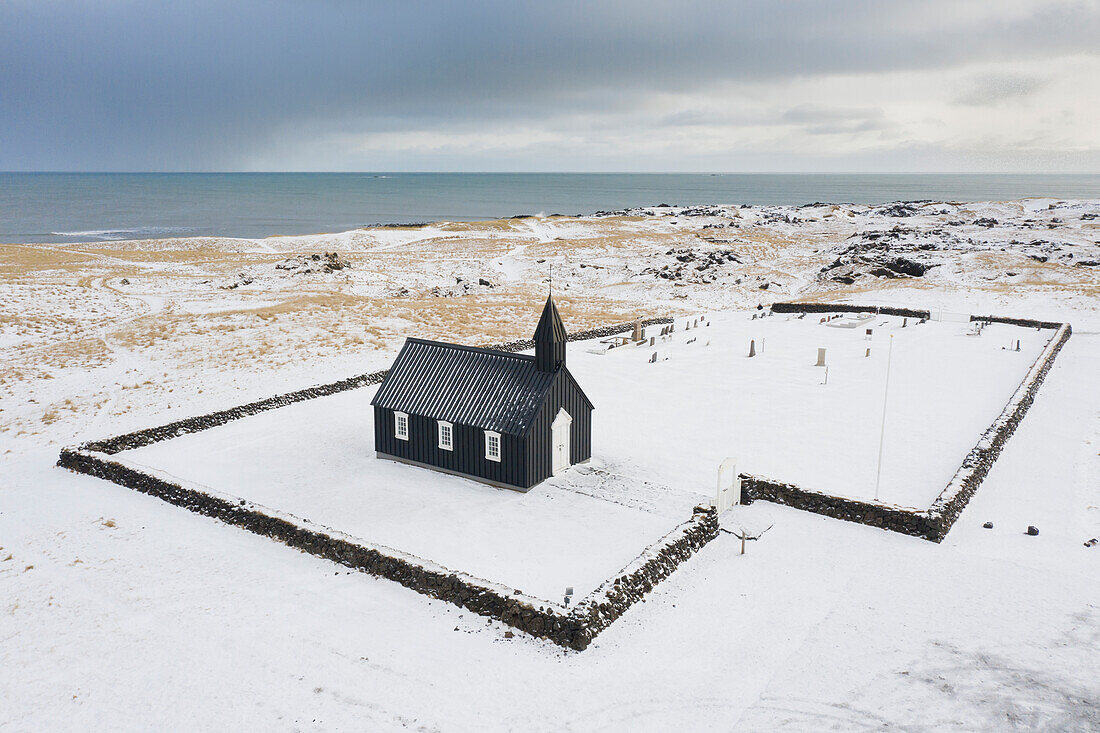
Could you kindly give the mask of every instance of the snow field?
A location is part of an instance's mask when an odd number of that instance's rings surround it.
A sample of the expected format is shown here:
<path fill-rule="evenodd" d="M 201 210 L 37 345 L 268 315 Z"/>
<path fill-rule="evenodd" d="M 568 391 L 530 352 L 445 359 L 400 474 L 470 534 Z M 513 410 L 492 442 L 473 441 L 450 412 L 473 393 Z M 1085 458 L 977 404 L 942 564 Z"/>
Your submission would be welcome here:
<path fill-rule="evenodd" d="M 971 324 L 930 322 L 918 325 L 915 320 L 883 316 L 855 329 L 827 327 L 812 313 L 802 319 L 781 314 L 754 320 L 748 312 L 724 312 L 711 315 L 711 326 L 684 331 L 685 319 L 678 319 L 672 337 L 651 347 L 625 346 L 597 356 L 579 348 L 570 353 L 570 367 L 594 403 L 594 455 L 623 474 L 712 494 L 718 465 L 727 456 L 738 458 L 738 470 L 845 497 L 873 500 L 888 352 L 893 348 L 879 499 L 887 503 L 925 510 L 947 484 L 968 452 L 1004 407 L 1053 333 L 995 324 L 970 337 Z M 815 366 L 818 347 L 825 347 L 828 370 Z M 755 339 L 757 356 L 748 358 L 750 339 Z M 1021 352 L 1002 349 L 1020 339 Z M 647 363 L 654 350 L 659 354 L 657 364 Z M 864 337 L 867 326 L 874 330 L 870 341 Z"/>
<path fill-rule="evenodd" d="M 712 315 L 711 326 L 678 330 L 654 347 L 622 346 L 597 355 L 604 345 L 596 341 L 570 344 L 570 367 L 597 406 L 593 462 L 521 494 L 453 476 L 374 458 L 371 400 L 376 388 L 363 388 L 266 412 L 208 430 L 123 453 L 116 457 L 132 466 L 162 472 L 177 480 L 233 495 L 556 603 L 568 585 L 583 597 L 690 514 L 692 506 L 712 495 L 715 468 L 724 454 L 740 457 L 739 469 L 854 498 L 872 498 L 886 349 L 893 335 L 888 449 L 884 454 L 882 500 L 923 510 L 942 489 L 970 447 L 1007 400 L 1050 335 L 1009 326 L 990 325 L 981 336 L 969 336 L 970 324 L 915 323 L 883 317 L 854 329 L 827 327 L 812 315 L 802 319 L 778 315 L 754 320 L 744 311 Z M 829 371 L 813 366 L 818 346 L 825 346 Z M 756 338 L 758 356 L 747 358 L 748 338 Z M 1021 352 L 1001 349 L 1020 338 Z M 662 361 L 647 362 L 655 349 Z"/>
<path fill-rule="evenodd" d="M 451 606 L 110 483 L 55 468 L 57 438 L 6 458 L 0 493 L 0 730 L 222 730 L 232 728 L 275 730 L 788 731 L 893 728 L 908 730 L 1096 730 L 1100 723 L 1100 566 L 1081 540 L 1100 535 L 1100 397 L 1094 377 L 1100 351 L 1095 300 L 1067 294 L 1015 293 L 977 304 L 972 291 L 959 291 L 949 308 L 1071 321 L 1075 328 L 1030 411 L 948 538 L 940 545 L 762 502 L 730 510 L 737 522 L 771 529 L 741 557 L 736 539 L 722 534 L 577 655 L 557 648 Z M 856 296 L 861 301 L 926 305 L 927 292 L 893 290 Z M 257 369 L 256 398 L 302 385 Z M 221 396 L 209 409 L 237 402 L 229 377 L 213 371 L 204 385 Z M 175 418 L 147 409 L 125 417 L 134 429 Z M 310 368 L 318 381 L 356 371 L 326 361 Z M 1027 523 L 1041 527 L 1038 538 L 1023 534 Z M 585 359 L 569 353 L 574 370 Z"/>
<path fill-rule="evenodd" d="M 675 519 L 543 483 L 526 494 L 375 457 L 371 400 L 378 387 L 368 387 L 295 404 L 238 420 L 222 426 L 118 454 L 116 458 L 136 468 L 162 471 L 181 483 L 200 485 L 300 517 L 372 543 L 384 545 L 491 582 L 502 584 L 548 601 L 560 603 L 566 587 L 574 587 L 576 601 L 625 566 L 639 553 L 692 514 L 690 502 Z"/>

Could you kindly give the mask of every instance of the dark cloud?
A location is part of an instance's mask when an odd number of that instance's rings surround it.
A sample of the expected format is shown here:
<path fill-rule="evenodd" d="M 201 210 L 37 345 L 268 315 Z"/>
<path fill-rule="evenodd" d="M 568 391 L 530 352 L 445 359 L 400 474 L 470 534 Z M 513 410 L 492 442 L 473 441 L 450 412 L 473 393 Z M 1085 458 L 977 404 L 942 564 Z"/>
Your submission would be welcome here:
<path fill-rule="evenodd" d="M 190 0 L 173 4 L 140 0 L 5 0 L 0 6 L 0 169 L 229 169 L 247 166 L 258 153 L 275 160 L 299 144 L 286 130 L 370 132 L 537 121 L 551 115 L 605 116 L 646 110 L 655 91 L 706 92 L 730 81 L 769 84 L 828 74 L 936 68 L 968 63 L 1048 57 L 1054 54 L 1095 53 L 1100 14 L 1095 3 L 1046 3 L 1029 12 L 1013 12 L 997 3 L 933 1 L 903 5 L 859 0 L 828 2 L 565 2 L 555 3 L 314 0 Z M 825 118 L 797 120 L 822 130 L 875 124 L 866 114 L 860 121 Z"/>

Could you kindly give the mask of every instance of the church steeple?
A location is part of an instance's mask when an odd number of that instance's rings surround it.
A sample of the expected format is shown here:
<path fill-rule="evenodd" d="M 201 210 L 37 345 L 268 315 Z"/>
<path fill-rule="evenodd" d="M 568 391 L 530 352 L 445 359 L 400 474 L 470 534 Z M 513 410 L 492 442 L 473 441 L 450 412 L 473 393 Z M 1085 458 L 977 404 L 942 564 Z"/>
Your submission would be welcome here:
<path fill-rule="evenodd" d="M 534 334 L 536 366 L 539 371 L 552 372 L 565 363 L 567 334 L 557 309 L 551 297 L 548 298 Z"/>

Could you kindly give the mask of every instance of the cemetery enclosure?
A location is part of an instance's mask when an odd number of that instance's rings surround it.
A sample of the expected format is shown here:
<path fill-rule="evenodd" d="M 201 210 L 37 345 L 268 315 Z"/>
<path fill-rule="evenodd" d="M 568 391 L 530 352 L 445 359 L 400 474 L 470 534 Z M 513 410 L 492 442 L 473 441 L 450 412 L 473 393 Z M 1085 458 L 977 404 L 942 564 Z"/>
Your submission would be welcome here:
<path fill-rule="evenodd" d="M 948 484 L 927 509 L 921 511 L 843 498 L 760 477 L 743 474 L 742 503 L 763 499 L 824 515 L 912 535 L 938 542 L 943 540 L 985 478 L 1005 445 L 1027 413 L 1061 350 L 1072 334 L 1071 325 L 1015 318 L 990 316 L 970 316 L 975 326 L 965 335 L 979 338 L 991 323 L 1004 323 L 1038 330 L 1057 329 L 999 415 L 983 433 Z M 1019 352 L 1020 345 L 1017 339 L 1014 350 L 1011 341 L 1004 350 Z M 799 304 L 781 304 L 791 309 Z"/>
<path fill-rule="evenodd" d="M 621 346 L 599 355 L 583 352 L 569 358 L 598 406 L 594 423 L 594 460 L 623 475 L 712 494 L 717 466 L 728 455 L 738 458 L 738 470 L 856 500 L 873 501 L 888 351 L 894 335 L 880 494 L 881 502 L 917 509 L 927 507 L 951 479 L 975 441 L 1001 411 L 1051 337 L 1051 331 L 994 325 L 973 338 L 968 324 L 920 323 L 917 316 L 882 316 L 858 328 L 832 328 L 818 322 L 827 315 L 780 314 L 753 318 L 753 312 L 715 313 L 688 331 L 680 318 L 670 338 L 660 337 L 660 329 L 646 329 L 656 337 L 655 346 Z M 815 366 L 820 348 L 825 348 L 824 367 Z M 1020 352 L 1001 348 L 1021 339 Z"/>

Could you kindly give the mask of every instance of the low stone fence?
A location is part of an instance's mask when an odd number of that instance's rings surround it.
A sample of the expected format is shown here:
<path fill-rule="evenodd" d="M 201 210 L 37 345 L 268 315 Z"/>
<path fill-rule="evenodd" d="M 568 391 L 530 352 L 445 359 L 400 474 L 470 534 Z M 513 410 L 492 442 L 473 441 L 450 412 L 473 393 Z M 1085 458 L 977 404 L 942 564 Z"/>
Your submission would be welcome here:
<path fill-rule="evenodd" d="M 354 377 L 336 382 L 307 388 L 207 414 L 179 420 L 160 426 L 153 427 L 118 436 L 82 444 L 82 449 L 110 454 L 141 447 L 190 433 L 197 432 L 222 425 L 234 420 L 303 401 L 334 394 L 344 391 L 382 382 L 388 370 L 379 371 Z"/>
<path fill-rule="evenodd" d="M 632 321 L 568 334 L 567 341 L 579 341 L 606 337 L 632 330 L 635 325 Z M 499 351 L 516 352 L 534 348 L 535 344 L 533 339 L 521 339 L 515 341 L 488 347 Z M 674 319 L 670 317 L 656 317 L 642 320 L 640 324 L 644 327 L 652 325 L 673 323 Z"/>
<path fill-rule="evenodd" d="M 643 599 L 658 583 L 671 575 L 675 569 L 718 535 L 719 525 L 717 509 L 712 506 L 695 506 L 692 518 L 679 526 L 645 551 L 629 565 L 578 603 L 572 615 L 583 623 L 584 628 L 593 636 L 609 626 L 635 603 Z"/>
<path fill-rule="evenodd" d="M 386 369 L 351 377 L 335 382 L 311 387 L 203 415 L 179 420 L 160 426 L 153 427 L 110 438 L 85 443 L 81 447 L 87 450 L 111 454 L 144 446 L 190 433 L 197 432 L 222 425 L 234 420 L 303 401 L 375 384 L 380 384 L 388 373 Z M 606 326 L 570 334 L 567 340 L 576 341 L 604 337 L 631 330 L 635 324 L 631 322 Z M 521 339 L 515 341 L 487 347 L 512 353 L 534 348 L 533 339 Z M 672 317 L 661 317 L 642 320 L 642 325 L 673 323 Z"/>
<path fill-rule="evenodd" d="M 742 484 L 741 502 L 747 504 L 759 499 L 781 504 L 823 515 L 876 527 L 939 542 L 944 539 L 992 467 L 1007 441 L 1028 411 L 1057 356 L 1072 334 L 1070 324 L 999 316 L 971 316 L 971 320 L 1045 329 L 1059 329 L 1039 356 L 1001 413 L 985 431 L 977 444 L 968 454 L 953 478 L 926 511 L 840 497 L 749 474 L 741 474 Z M 927 311 L 811 303 L 777 303 L 772 308 L 778 312 L 832 312 L 843 311 L 876 312 L 889 315 L 927 318 Z"/>
<path fill-rule="evenodd" d="M 749 474 L 739 474 L 742 481 L 741 504 L 749 504 L 756 500 L 764 500 L 831 517 L 936 541 L 940 530 L 925 512 L 880 503 L 844 498 Z"/>
<path fill-rule="evenodd" d="M 777 302 L 770 305 L 772 312 L 783 313 L 836 313 L 841 312 L 864 313 L 872 313 L 904 317 L 930 319 L 931 317 L 930 311 L 896 307 L 855 305 L 840 303 L 825 303 Z"/>
<path fill-rule="evenodd" d="M 953 478 L 929 508 L 928 513 L 940 530 L 936 541 L 942 540 L 959 516 L 986 476 L 1009 439 L 1032 405 L 1039 389 L 1053 365 L 1058 354 L 1073 333 L 1070 324 L 1057 324 L 1058 331 L 1034 365 L 1002 412 L 984 433 L 979 441 L 966 457 Z"/>
<path fill-rule="evenodd" d="M 615 577 L 578 602 L 572 610 L 544 602 L 503 586 L 485 581 L 388 548 L 367 545 L 341 533 L 238 499 L 184 486 L 149 472 L 141 471 L 100 454 L 81 449 L 63 449 L 57 465 L 97 477 L 161 499 L 169 503 L 279 541 L 287 545 L 374 576 L 391 580 L 419 593 L 451 603 L 565 647 L 583 651 L 595 637 L 681 564 L 718 535 L 717 512 L 711 507 L 696 507 L 692 517 L 651 546 Z"/>
<path fill-rule="evenodd" d="M 1060 328 L 1063 324 L 1059 322 L 1047 321 L 999 316 L 987 316 L 971 315 L 970 321 L 975 322 L 998 323 L 1040 329 L 1055 329 Z"/>

